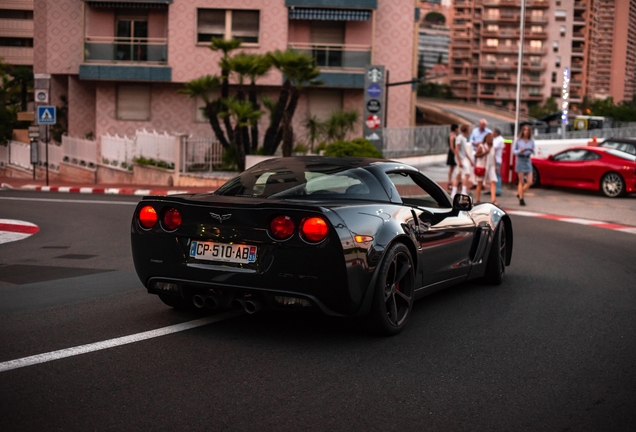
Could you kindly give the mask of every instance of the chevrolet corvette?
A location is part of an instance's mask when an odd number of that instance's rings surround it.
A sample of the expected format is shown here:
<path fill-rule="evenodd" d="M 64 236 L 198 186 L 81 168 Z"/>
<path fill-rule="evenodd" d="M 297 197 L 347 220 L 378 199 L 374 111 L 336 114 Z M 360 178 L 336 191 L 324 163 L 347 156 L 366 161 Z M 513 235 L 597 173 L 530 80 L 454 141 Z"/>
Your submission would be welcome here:
<path fill-rule="evenodd" d="M 511 219 L 503 210 L 490 203 L 474 205 L 470 196 L 458 194 L 453 199 L 437 184 L 417 169 L 399 162 L 378 159 L 309 156 L 270 159 L 247 169 L 212 193 L 144 197 L 136 207 L 131 224 L 132 253 L 136 272 L 149 293 L 157 295 L 167 305 L 177 308 L 240 308 L 251 314 L 263 308 L 298 310 L 315 310 L 328 315 L 366 317 L 378 333 L 390 335 L 398 333 L 408 321 L 415 300 L 438 290 L 470 280 L 481 279 L 490 284 L 500 284 L 511 261 L 513 238 Z"/>

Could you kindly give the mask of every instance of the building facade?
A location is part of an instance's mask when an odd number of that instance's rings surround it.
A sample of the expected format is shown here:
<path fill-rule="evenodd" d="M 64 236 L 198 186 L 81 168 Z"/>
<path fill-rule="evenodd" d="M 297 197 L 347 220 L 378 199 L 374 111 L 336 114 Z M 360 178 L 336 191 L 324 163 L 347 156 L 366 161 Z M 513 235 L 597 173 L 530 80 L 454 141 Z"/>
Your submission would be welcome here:
<path fill-rule="evenodd" d="M 595 48 L 590 50 L 588 87 L 587 94 L 594 98 L 601 98 L 612 97 L 615 102 L 630 101 L 634 98 L 636 91 L 636 2 L 625 0 L 595 0 L 592 4 L 592 12 L 590 16 L 590 45 Z"/>
<path fill-rule="evenodd" d="M 301 96 L 294 120 L 296 135 L 302 137 L 302 120 L 310 115 L 323 116 L 334 109 L 355 109 L 362 113 L 365 67 L 371 64 L 383 64 L 390 72 L 391 81 L 406 81 L 415 76 L 416 24 L 413 0 L 99 0 L 35 0 L 35 19 L 34 68 L 36 86 L 50 86 L 51 104 L 59 106 L 68 104 L 68 134 L 75 137 L 95 136 L 98 140 L 104 134 L 132 135 L 140 129 L 182 133 L 198 136 L 210 136 L 213 132 L 198 108 L 201 104 L 178 93 L 184 83 L 207 74 L 220 75 L 219 62 L 221 54 L 210 50 L 209 44 L 212 37 L 241 38 L 244 45 L 235 52 L 263 53 L 290 48 L 306 51 L 313 55 L 321 71 L 322 86 L 306 89 Z M 388 122 L 392 127 L 413 125 L 414 120 L 414 93 L 411 86 L 395 86 L 390 91 Z M 281 74 L 273 70 L 257 82 L 263 93 L 275 96 L 283 81 Z"/>
<path fill-rule="evenodd" d="M 513 110 L 516 102 L 516 90 L 520 33 L 521 0 L 456 0 L 453 6 L 451 68 L 451 86 L 458 97 L 479 103 L 494 105 Z M 587 63 L 589 48 L 589 8 L 592 0 L 525 0 L 525 13 L 520 101 L 520 111 L 526 114 L 530 105 L 543 103 L 551 96 L 561 102 L 565 67 L 570 71 L 569 101 L 573 109 L 584 99 L 587 76 Z"/>
<path fill-rule="evenodd" d="M 33 18 L 33 0 L 2 0 L 0 3 L 0 58 L 3 62 L 11 65 L 28 66 L 33 66 L 33 39 L 34 35 Z"/>

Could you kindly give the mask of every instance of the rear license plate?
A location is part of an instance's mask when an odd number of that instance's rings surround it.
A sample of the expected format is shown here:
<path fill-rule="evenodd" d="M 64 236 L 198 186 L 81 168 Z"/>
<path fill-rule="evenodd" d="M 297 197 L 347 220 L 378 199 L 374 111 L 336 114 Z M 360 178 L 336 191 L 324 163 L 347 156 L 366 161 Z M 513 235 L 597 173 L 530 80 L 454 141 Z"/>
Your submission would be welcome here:
<path fill-rule="evenodd" d="M 192 241 L 190 249 L 190 256 L 201 260 L 215 261 L 246 264 L 255 262 L 256 258 L 257 246 L 234 244 L 227 244 L 211 242 L 206 242 Z"/>

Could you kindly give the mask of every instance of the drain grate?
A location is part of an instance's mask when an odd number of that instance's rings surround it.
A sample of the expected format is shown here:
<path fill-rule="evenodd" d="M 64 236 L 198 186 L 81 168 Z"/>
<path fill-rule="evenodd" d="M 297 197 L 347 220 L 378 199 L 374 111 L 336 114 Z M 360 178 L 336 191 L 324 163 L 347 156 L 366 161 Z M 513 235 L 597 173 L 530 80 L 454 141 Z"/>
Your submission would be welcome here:
<path fill-rule="evenodd" d="M 98 256 L 99 255 L 79 254 L 65 254 L 67 255 L 63 255 L 55 257 L 56 258 L 65 259 L 69 259 L 82 260 L 87 259 Z"/>

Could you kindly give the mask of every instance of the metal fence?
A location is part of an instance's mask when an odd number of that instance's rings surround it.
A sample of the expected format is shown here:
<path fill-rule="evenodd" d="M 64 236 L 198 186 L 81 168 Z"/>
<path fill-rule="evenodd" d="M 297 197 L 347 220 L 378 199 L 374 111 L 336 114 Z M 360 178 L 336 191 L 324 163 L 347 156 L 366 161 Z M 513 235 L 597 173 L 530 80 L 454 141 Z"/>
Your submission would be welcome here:
<path fill-rule="evenodd" d="M 16 141 L 9 141 L 8 146 L 0 146 L 0 166 L 10 165 L 22 168 L 31 171 L 34 169 L 31 163 L 31 149 L 30 144 Z M 60 163 L 63 158 L 63 151 L 62 147 L 51 142 L 48 146 L 48 159 L 49 169 L 59 172 Z M 47 144 L 42 141 L 38 141 L 38 166 L 46 166 L 46 148 Z"/>
<path fill-rule="evenodd" d="M 155 131 L 151 132 L 145 130 L 141 130 L 136 132 L 135 138 L 136 142 L 136 156 L 146 158 L 153 159 L 157 161 L 163 161 L 173 165 L 175 161 L 175 150 L 179 142 L 179 137 L 171 135 L 165 132 L 163 133 L 159 133 Z"/>
<path fill-rule="evenodd" d="M 8 144 L 6 145 L 0 145 L 0 168 L 2 168 L 6 166 L 9 162 L 9 148 Z"/>
<path fill-rule="evenodd" d="M 62 141 L 63 161 L 83 166 L 94 167 L 97 162 L 97 145 L 96 141 L 67 136 L 62 136 Z"/>
<path fill-rule="evenodd" d="M 589 138 L 596 137 L 600 140 L 606 138 L 612 137 L 619 138 L 632 138 L 636 137 L 636 126 L 628 126 L 630 127 L 612 128 L 598 129 L 574 131 L 566 131 L 566 138 L 570 139 L 581 138 Z M 536 136 L 535 138 L 544 139 L 559 139 L 563 138 L 562 133 L 551 133 L 547 134 L 541 134 Z"/>
<path fill-rule="evenodd" d="M 184 146 L 182 149 L 182 166 L 181 170 L 184 172 L 197 173 L 212 172 L 214 168 L 221 165 L 222 161 L 222 147 L 219 141 L 214 137 L 188 137 L 183 140 Z"/>
<path fill-rule="evenodd" d="M 448 138 L 450 131 L 450 125 L 444 125 L 442 126 L 427 126 L 400 128 L 388 128 L 383 131 L 384 137 L 384 142 L 383 153 L 385 157 L 390 158 L 418 155 L 430 155 L 447 153 L 448 147 Z"/>

